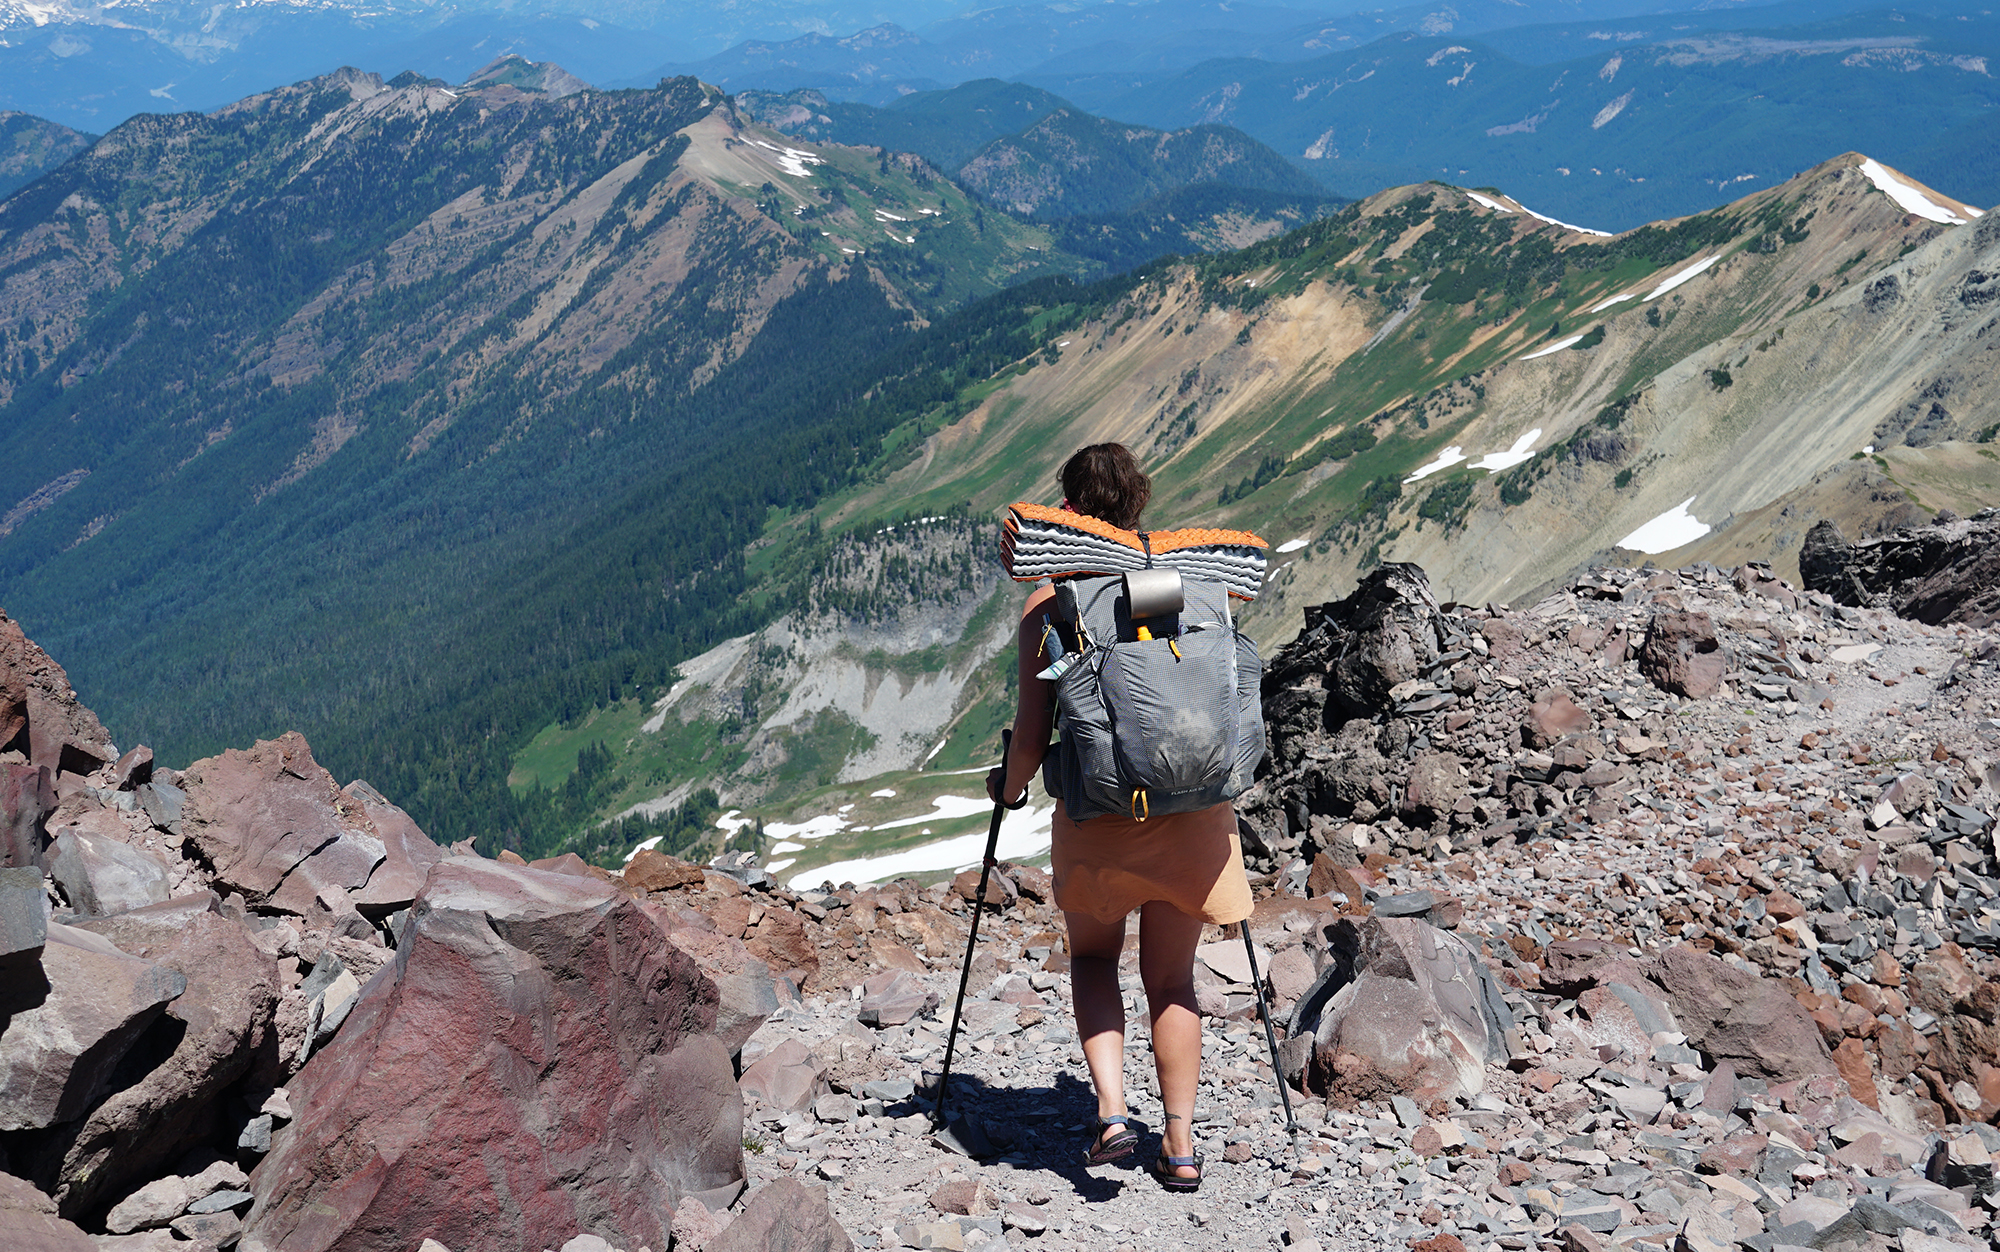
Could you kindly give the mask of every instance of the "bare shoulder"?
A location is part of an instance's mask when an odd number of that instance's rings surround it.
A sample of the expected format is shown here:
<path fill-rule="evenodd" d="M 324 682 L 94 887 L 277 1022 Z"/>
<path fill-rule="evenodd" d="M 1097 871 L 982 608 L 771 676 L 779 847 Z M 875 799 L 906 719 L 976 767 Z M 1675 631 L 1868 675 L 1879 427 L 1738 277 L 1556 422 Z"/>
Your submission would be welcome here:
<path fill-rule="evenodd" d="M 1054 598 L 1055 593 L 1053 585 L 1049 583 L 1044 583 L 1035 587 L 1026 601 L 1021 616 L 1026 619 L 1037 613 Z"/>

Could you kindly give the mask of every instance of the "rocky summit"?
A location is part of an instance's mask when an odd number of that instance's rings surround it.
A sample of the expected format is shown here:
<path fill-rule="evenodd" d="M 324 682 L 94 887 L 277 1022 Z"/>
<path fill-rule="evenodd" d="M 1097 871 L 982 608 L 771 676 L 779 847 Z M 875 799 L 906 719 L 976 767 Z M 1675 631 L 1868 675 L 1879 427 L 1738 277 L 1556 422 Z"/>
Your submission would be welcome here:
<path fill-rule="evenodd" d="M 1590 570 L 1532 606 L 1441 602 L 1418 566 L 1380 565 L 1269 660 L 1264 694 L 1271 755 L 1238 813 L 1258 906 L 1247 924 L 1206 935 L 1196 968 L 1206 1050 L 1196 1129 L 1206 1176 L 1197 1195 L 1169 1195 L 1145 1175 L 1159 1127 L 1133 939 L 1124 964 L 1134 1115 L 1152 1126 L 1128 1163 L 1086 1169 L 1078 1157 L 1094 1107 L 1068 1002 L 1063 928 L 1044 869 L 1000 863 L 991 876 L 785 890 L 742 854 L 700 867 L 647 851 L 614 874 L 570 856 L 533 864 L 438 845 L 365 781 L 338 785 L 295 734 L 173 769 L 114 745 L 49 656 L 0 620 L 0 832 L 0 1169 L 9 1249 L 542 1250 L 1341 1248 L 1920 1252 L 1993 1245 L 2000 1107 L 2000 638 L 1991 613 L 1991 519 L 1983 515 L 1855 545 L 1815 531 L 1803 591 L 1761 566 Z M 973 909 L 983 909 L 941 1133 L 930 1121 Z M 1277 1027 L 1274 1052 L 1257 1017 L 1260 988 Z"/>

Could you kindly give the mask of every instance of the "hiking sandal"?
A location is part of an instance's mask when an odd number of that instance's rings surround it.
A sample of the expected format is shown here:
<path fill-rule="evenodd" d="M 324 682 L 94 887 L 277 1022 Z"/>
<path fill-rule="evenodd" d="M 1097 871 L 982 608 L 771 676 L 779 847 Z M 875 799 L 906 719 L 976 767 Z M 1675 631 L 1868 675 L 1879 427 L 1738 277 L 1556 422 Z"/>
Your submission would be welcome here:
<path fill-rule="evenodd" d="M 1133 1152 L 1139 1141 L 1139 1134 L 1131 1128 L 1131 1118 L 1125 1114 L 1096 1118 L 1092 1144 L 1083 1153 L 1084 1164 L 1088 1166 L 1107 1164 L 1123 1159 Z M 1113 1126 L 1120 1126 L 1119 1131 L 1108 1138 L 1103 1138 L 1103 1132 Z"/>
<path fill-rule="evenodd" d="M 1150 1171 L 1165 1190 L 1184 1193 L 1198 1192 L 1202 1180 L 1201 1167 L 1203 1158 L 1200 1152 L 1186 1157 L 1162 1155 L 1155 1161 Z M 1173 1171 L 1180 1168 L 1193 1168 L 1196 1172 L 1194 1177 L 1183 1177 Z"/>

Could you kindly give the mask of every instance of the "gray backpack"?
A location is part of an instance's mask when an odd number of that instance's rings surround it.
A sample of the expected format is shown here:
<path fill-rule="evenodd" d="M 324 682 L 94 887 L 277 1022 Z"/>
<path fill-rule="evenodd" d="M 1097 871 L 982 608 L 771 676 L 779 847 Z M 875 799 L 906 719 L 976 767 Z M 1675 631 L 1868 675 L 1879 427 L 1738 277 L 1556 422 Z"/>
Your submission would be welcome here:
<path fill-rule="evenodd" d="M 1043 644 L 1053 663 L 1042 675 L 1056 680 L 1058 740 L 1043 765 L 1044 785 L 1076 822 L 1111 813 L 1134 818 L 1199 810 L 1233 798 L 1248 788 L 1266 749 L 1260 699 L 1262 665 L 1254 643 L 1235 629 L 1223 584 L 1158 567 L 1123 575 L 1084 576 L 1058 580 Z"/>

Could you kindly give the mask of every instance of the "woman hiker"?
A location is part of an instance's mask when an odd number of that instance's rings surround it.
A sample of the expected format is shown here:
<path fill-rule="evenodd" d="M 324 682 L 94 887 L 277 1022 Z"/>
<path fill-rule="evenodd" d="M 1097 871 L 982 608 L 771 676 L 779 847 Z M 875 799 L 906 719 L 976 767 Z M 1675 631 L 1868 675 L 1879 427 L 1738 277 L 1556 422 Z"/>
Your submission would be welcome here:
<path fill-rule="evenodd" d="M 1139 820 L 1111 814 L 1076 823 L 1058 803 L 1053 819 L 1052 862 L 1056 901 L 1066 918 L 1075 1017 L 1098 1105 L 1095 1134 L 1083 1154 L 1086 1165 L 1104 1164 L 1129 1156 L 1140 1141 L 1129 1114 L 1123 1082 L 1124 1012 L 1118 972 L 1127 915 L 1137 908 L 1140 915 L 1140 973 L 1148 1003 L 1156 1071 L 1163 1105 L 1162 1152 L 1150 1172 L 1169 1191 L 1195 1191 L 1201 1180 L 1201 1157 L 1194 1151 L 1192 1123 L 1201 1063 L 1201 1031 L 1191 967 L 1204 924 L 1226 924 L 1250 917 L 1252 904 L 1230 802 L 1206 809 Z M 1047 755 L 1054 723 L 1055 683 L 1035 677 L 1048 663 L 1040 655 L 1043 615 L 1055 589 L 1043 583 L 1027 599 L 1018 631 L 1019 701 L 1007 758 L 986 779 L 990 799 L 1008 803 L 1022 795 Z M 1065 508 L 1129 530 L 1136 529 L 1152 492 L 1150 482 L 1123 444 L 1085 446 L 1065 463 L 1060 476 Z"/>

